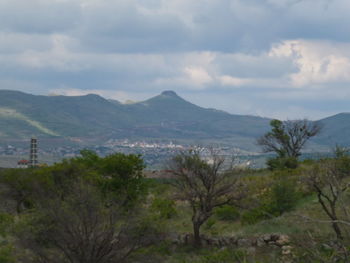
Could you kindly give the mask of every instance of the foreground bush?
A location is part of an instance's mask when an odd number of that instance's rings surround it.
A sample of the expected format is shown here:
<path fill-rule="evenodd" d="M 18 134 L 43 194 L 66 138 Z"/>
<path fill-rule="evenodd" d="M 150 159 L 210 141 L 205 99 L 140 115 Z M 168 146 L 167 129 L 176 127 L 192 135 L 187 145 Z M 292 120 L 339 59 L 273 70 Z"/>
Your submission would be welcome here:
<path fill-rule="evenodd" d="M 216 215 L 218 219 L 225 221 L 235 221 L 239 219 L 240 215 L 240 214 L 236 207 L 235 207 L 228 205 L 224 205 L 224 206 L 216 208 L 215 211 L 215 215 Z"/>
<path fill-rule="evenodd" d="M 293 210 L 296 206 L 299 200 L 300 200 L 301 194 L 297 191 L 295 182 L 287 177 L 285 178 L 278 178 L 273 182 L 272 186 L 268 189 L 264 195 L 260 196 L 260 205 L 256 207 L 244 212 L 241 217 L 241 224 L 254 224 L 260 221 L 282 215 L 284 213 Z"/>

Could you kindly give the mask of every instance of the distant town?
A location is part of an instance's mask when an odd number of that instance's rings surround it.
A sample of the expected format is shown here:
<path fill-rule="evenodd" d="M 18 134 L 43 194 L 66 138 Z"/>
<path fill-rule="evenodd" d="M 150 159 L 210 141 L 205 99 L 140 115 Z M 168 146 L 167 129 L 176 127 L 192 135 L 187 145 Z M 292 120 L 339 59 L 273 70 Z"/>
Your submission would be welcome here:
<path fill-rule="evenodd" d="M 111 139 L 102 145 L 90 146 L 85 148 L 95 152 L 100 156 L 105 156 L 117 152 L 128 154 L 138 154 L 142 155 L 148 169 L 163 169 L 171 157 L 182 151 L 187 151 L 191 149 L 200 150 L 204 155 L 209 154 L 209 147 L 203 146 L 195 146 L 187 144 L 180 144 L 172 141 L 164 142 L 140 141 L 134 141 L 126 139 Z M 78 156 L 83 148 L 76 146 L 61 146 L 49 149 L 40 147 L 40 139 L 38 145 L 38 164 L 51 164 L 65 158 L 70 158 Z M 8 144 L 4 146 L 0 146 L 0 156 L 6 156 L 10 158 L 6 165 L 2 164 L 2 166 L 11 167 L 25 167 L 30 164 L 30 142 L 20 147 Z M 242 164 L 255 166 L 250 159 L 255 159 L 258 154 L 245 152 L 237 148 L 229 146 L 216 146 L 215 151 L 224 156 L 240 156 L 240 161 Z"/>

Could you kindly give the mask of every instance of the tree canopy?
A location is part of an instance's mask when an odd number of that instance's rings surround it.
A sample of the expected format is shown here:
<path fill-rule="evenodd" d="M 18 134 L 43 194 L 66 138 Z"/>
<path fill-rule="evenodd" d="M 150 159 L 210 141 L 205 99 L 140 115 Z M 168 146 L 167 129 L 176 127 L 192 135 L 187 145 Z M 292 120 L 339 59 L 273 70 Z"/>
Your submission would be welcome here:
<path fill-rule="evenodd" d="M 257 140 L 258 145 L 262 146 L 264 152 L 274 152 L 280 157 L 291 157 L 296 158 L 300 156 L 302 149 L 307 141 L 311 138 L 315 136 L 320 133 L 322 126 L 317 122 L 312 122 L 305 119 L 303 120 L 294 120 L 282 121 L 275 119 L 270 122 L 270 124 L 272 129 Z"/>

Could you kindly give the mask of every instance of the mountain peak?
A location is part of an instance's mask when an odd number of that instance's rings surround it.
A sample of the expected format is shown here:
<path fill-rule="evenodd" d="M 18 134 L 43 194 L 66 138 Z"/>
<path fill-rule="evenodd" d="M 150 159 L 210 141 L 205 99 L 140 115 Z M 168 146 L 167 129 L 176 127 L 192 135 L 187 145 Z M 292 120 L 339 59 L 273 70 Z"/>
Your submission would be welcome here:
<path fill-rule="evenodd" d="M 163 91 L 161 94 L 161 95 L 171 97 L 180 97 L 176 94 L 177 93 L 171 90 L 166 90 L 168 91 Z"/>

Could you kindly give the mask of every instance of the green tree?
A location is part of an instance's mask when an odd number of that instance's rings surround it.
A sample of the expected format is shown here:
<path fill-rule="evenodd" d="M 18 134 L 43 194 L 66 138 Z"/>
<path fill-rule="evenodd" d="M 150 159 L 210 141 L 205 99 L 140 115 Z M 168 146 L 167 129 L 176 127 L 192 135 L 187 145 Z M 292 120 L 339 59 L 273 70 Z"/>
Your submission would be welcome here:
<path fill-rule="evenodd" d="M 122 202 L 126 205 L 132 204 L 147 193 L 147 185 L 143 173 L 145 166 L 144 162 L 140 155 L 132 154 L 127 155 L 120 153 L 116 153 L 100 159 L 100 163 L 98 167 L 98 172 L 100 176 L 100 184 L 104 193 L 114 195 L 117 201 Z"/>
<path fill-rule="evenodd" d="M 49 167 L 38 169 L 34 171 L 37 174 L 47 175 L 53 181 L 53 186 L 45 191 L 47 192 L 42 195 L 48 195 L 59 193 L 62 199 L 69 193 L 71 184 L 78 180 L 82 180 L 98 186 L 103 193 L 107 196 L 113 196 L 114 200 L 129 205 L 136 201 L 147 192 L 147 185 L 143 173 L 145 166 L 143 160 L 140 155 L 116 153 L 103 157 L 99 157 L 95 152 L 88 150 L 82 150 L 81 156 L 67 160 Z M 39 190 L 44 192 L 44 189 Z"/>
<path fill-rule="evenodd" d="M 257 140 L 257 144 L 261 146 L 264 152 L 273 152 L 277 154 L 277 161 L 270 161 L 272 168 L 280 166 L 292 166 L 289 168 L 295 168 L 295 160 L 301 155 L 301 151 L 307 141 L 311 138 L 315 136 L 320 133 L 322 126 L 317 122 L 313 122 L 306 120 L 298 120 L 282 121 L 275 119 L 270 122 L 271 130 L 262 136 Z"/>
<path fill-rule="evenodd" d="M 140 209 L 133 209 L 141 200 L 141 196 L 147 192 L 146 184 L 143 175 L 144 164 L 141 156 L 117 153 L 104 157 L 100 157 L 92 151 L 85 150 L 81 152 L 81 156 L 67 160 L 49 167 L 24 170 L 10 170 L 10 174 L 5 176 L 3 181 L 10 185 L 13 193 L 21 192 L 17 200 L 22 203 L 22 196 L 26 196 L 26 200 L 34 201 L 30 213 L 24 214 L 23 227 L 18 235 L 23 247 L 32 252 L 36 257 L 34 262 L 102 263 L 106 262 L 121 262 L 135 250 L 150 242 L 149 226 L 144 226 L 141 221 Z M 16 176 L 11 177 L 15 171 Z"/>
<path fill-rule="evenodd" d="M 3 197 L 13 199 L 16 203 L 16 210 L 19 215 L 24 209 L 32 207 L 34 205 L 34 201 L 39 192 L 52 185 L 51 178 L 45 173 L 37 173 L 37 170 L 33 169 L 8 169 L 2 173 L 0 177 L 0 182 L 5 186 L 2 192 Z"/>

